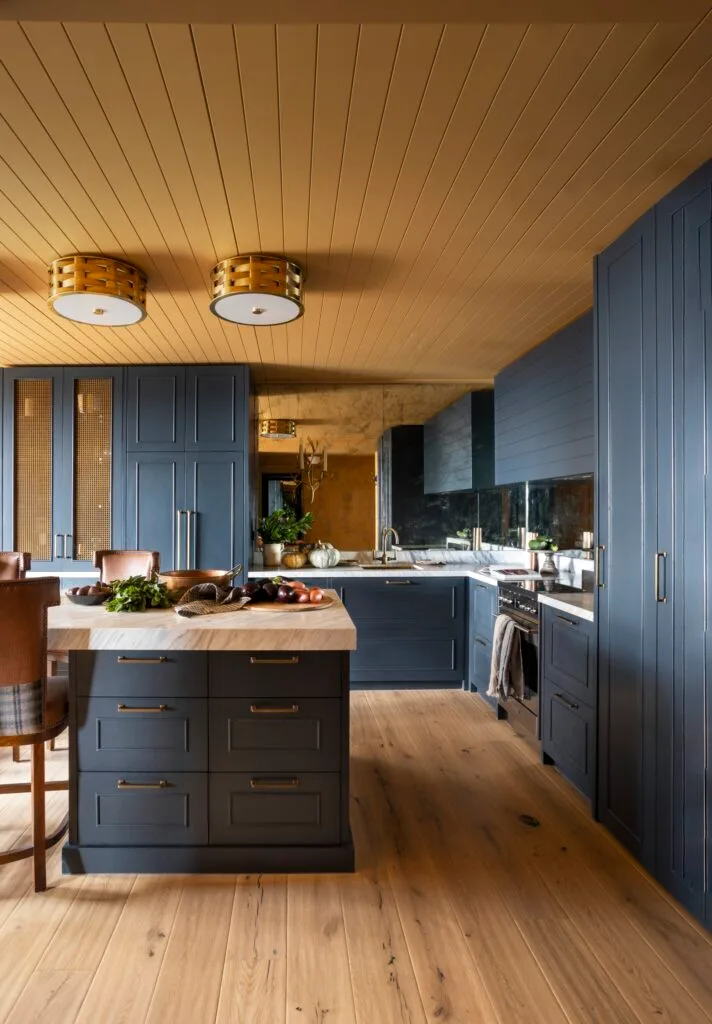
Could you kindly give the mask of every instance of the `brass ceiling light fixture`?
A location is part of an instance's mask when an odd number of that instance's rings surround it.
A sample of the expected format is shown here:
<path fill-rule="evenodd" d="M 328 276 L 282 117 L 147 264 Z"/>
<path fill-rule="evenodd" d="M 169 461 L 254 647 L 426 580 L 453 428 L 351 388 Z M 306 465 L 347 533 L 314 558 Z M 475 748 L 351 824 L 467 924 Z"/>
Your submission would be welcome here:
<path fill-rule="evenodd" d="M 277 418 L 275 419 L 264 419 L 260 421 L 260 427 L 259 431 L 260 437 L 273 440 L 286 440 L 296 438 L 296 422 L 292 419 Z"/>
<path fill-rule="evenodd" d="M 73 321 L 107 327 L 128 326 L 142 321 L 146 315 L 146 276 L 141 270 L 124 261 L 101 255 L 74 254 L 54 260 L 49 269 L 49 290 L 48 304 L 58 314 Z"/>
<path fill-rule="evenodd" d="M 220 261 L 211 269 L 211 282 L 212 298 L 210 305 L 211 311 L 222 319 L 235 323 L 254 326 L 284 324 L 296 319 L 303 314 L 302 294 L 303 284 L 303 272 L 299 264 L 284 257 L 261 254 L 245 254 Z"/>

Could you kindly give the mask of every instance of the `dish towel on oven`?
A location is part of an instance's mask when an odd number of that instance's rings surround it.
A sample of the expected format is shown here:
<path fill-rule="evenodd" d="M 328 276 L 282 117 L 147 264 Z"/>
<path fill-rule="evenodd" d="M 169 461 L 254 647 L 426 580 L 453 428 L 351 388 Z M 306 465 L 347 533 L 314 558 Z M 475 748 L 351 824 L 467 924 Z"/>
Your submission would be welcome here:
<path fill-rule="evenodd" d="M 505 700 L 513 696 L 523 698 L 524 690 L 520 631 L 512 618 L 504 613 L 496 617 L 494 627 L 490 679 L 487 696 Z"/>

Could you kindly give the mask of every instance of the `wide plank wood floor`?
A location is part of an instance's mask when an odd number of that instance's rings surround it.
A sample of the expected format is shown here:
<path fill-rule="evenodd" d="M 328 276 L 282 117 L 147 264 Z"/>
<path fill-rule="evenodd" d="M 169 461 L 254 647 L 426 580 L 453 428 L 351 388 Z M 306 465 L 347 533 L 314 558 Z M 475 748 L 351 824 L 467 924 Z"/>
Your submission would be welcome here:
<path fill-rule="evenodd" d="M 632 1024 L 649 1021 L 688 1024 L 712 1021 L 712 938 L 669 898 L 590 817 L 580 797 L 551 769 L 540 765 L 534 751 L 476 697 L 455 691 L 353 693 L 352 698 L 352 821 L 358 856 L 358 873 L 346 876 L 132 876 L 62 878 L 56 852 L 51 860 L 49 893 L 32 894 L 28 862 L 0 869 L 0 1021 L 99 1024 L 419 1024 L 427 1021 L 490 1024 Z M 0 801 L 0 841 L 5 847 L 26 838 L 27 798 L 15 796 Z M 0 769 L 3 781 L 21 777 L 28 765 L 14 765 L 3 751 Z M 66 753 L 58 751 L 50 757 L 50 778 L 66 772 Z M 51 794 L 50 817 L 60 816 L 64 795 Z"/>

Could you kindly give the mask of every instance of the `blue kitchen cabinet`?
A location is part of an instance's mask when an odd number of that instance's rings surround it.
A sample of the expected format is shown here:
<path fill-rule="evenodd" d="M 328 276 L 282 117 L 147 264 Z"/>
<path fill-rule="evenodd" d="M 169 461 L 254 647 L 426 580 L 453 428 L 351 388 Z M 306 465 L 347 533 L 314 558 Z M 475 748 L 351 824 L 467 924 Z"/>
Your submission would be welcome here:
<path fill-rule="evenodd" d="M 489 388 L 466 394 L 426 422 L 423 429 L 424 495 L 489 488 L 494 485 L 494 392 Z"/>
<path fill-rule="evenodd" d="M 246 449 L 249 411 L 249 370 L 244 366 L 210 365 L 206 366 L 142 366 L 129 368 L 127 386 L 127 438 L 129 451 L 241 451 Z"/>
<path fill-rule="evenodd" d="M 464 580 L 389 576 L 385 572 L 374 579 L 335 577 L 330 583 L 339 593 L 357 628 L 357 649 L 350 658 L 351 685 L 356 688 L 409 688 L 462 686 L 466 672 L 465 643 L 466 590 Z"/>
<path fill-rule="evenodd" d="M 124 462 L 123 367 L 101 367 L 58 368 L 36 367 L 7 369 L 4 374 L 3 485 L 3 546 L 8 549 L 30 551 L 33 570 L 59 572 L 64 576 L 91 569 L 93 552 L 98 549 L 124 547 Z"/>
<path fill-rule="evenodd" d="M 596 610 L 598 628 L 599 736 L 597 816 L 623 844 L 651 870 L 655 862 L 655 770 L 657 605 L 654 599 L 655 553 L 657 549 L 657 431 L 655 214 L 652 210 L 596 259 L 597 380 L 597 439 L 596 512 L 599 571 Z"/>
<path fill-rule="evenodd" d="M 161 569 L 168 570 L 187 567 L 187 518 L 184 513 L 185 505 L 185 455 L 165 452 L 129 453 L 127 458 L 126 523 L 127 547 L 134 549 L 159 551 Z"/>
<path fill-rule="evenodd" d="M 708 165 L 659 203 L 656 209 L 657 246 L 658 394 L 658 537 L 656 546 L 659 577 L 655 604 L 658 621 L 657 646 L 656 814 L 658 842 L 656 872 L 659 879 L 691 912 L 712 922 L 711 892 L 708 881 L 712 858 L 707 825 L 712 811 L 706 774 L 710 760 L 712 634 L 709 629 L 712 583 L 705 557 L 712 543 L 712 485 L 709 472 L 712 394 L 712 166 Z"/>

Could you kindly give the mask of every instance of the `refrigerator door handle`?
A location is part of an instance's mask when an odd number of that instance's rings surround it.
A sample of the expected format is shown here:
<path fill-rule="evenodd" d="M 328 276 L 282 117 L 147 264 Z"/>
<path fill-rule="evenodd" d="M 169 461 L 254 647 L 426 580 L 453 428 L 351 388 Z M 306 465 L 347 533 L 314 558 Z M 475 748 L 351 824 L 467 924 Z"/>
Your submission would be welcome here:
<path fill-rule="evenodd" d="M 186 536 L 186 569 L 194 569 L 195 555 L 194 522 L 194 513 L 190 508 L 186 512 L 187 521 Z"/>

